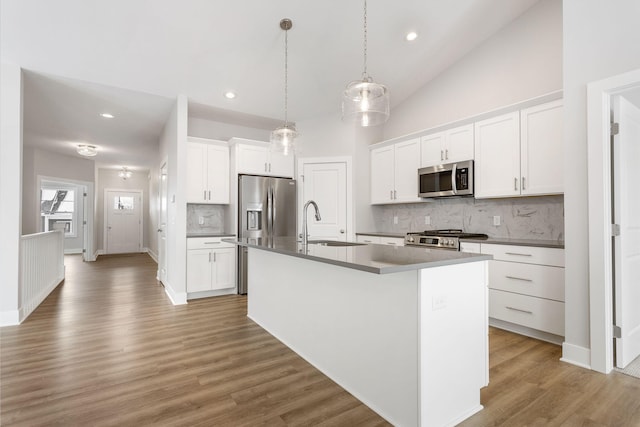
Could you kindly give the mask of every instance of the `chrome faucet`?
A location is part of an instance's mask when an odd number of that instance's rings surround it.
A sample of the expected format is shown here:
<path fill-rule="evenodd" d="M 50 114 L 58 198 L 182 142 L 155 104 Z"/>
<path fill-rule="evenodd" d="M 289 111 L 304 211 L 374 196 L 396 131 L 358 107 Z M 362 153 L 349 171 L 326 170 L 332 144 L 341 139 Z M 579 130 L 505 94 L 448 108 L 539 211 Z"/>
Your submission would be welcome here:
<path fill-rule="evenodd" d="M 313 205 L 315 210 L 315 218 L 317 222 L 321 220 L 319 209 L 315 201 L 310 200 L 305 203 L 303 210 L 303 227 L 302 240 L 302 244 L 306 246 L 308 243 L 308 235 L 307 214 L 307 210 L 309 205 Z"/>

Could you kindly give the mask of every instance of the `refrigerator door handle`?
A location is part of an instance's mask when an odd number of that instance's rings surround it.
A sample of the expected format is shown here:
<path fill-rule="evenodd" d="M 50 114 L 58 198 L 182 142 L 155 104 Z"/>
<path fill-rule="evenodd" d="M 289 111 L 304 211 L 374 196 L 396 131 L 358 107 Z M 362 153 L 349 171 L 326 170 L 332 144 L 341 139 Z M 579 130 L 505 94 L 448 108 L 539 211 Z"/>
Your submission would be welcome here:
<path fill-rule="evenodd" d="M 271 201 L 272 217 L 271 232 L 271 236 L 274 237 L 275 235 L 275 225 L 277 222 L 276 216 L 277 212 L 276 206 L 274 202 L 274 190 L 273 186 L 270 190 L 271 194 Z"/>
<path fill-rule="evenodd" d="M 273 217 L 272 216 L 272 204 L 271 191 L 271 187 L 267 188 L 266 200 L 267 219 L 266 224 L 266 236 L 264 237 L 270 237 L 272 232 Z"/>

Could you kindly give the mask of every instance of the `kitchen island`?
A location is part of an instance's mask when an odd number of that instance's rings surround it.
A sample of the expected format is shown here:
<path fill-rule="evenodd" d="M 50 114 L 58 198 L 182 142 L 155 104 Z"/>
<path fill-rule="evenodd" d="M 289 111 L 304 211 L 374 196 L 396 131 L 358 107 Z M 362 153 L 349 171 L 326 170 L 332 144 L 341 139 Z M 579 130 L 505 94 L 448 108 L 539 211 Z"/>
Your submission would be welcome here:
<path fill-rule="evenodd" d="M 455 425 L 481 409 L 479 389 L 488 384 L 487 263 L 491 256 L 430 249 L 376 245 L 326 246 L 319 244 L 302 245 L 292 238 L 233 240 L 237 244 L 248 247 L 248 316 L 254 321 L 391 423 L 398 426 L 444 426 Z"/>

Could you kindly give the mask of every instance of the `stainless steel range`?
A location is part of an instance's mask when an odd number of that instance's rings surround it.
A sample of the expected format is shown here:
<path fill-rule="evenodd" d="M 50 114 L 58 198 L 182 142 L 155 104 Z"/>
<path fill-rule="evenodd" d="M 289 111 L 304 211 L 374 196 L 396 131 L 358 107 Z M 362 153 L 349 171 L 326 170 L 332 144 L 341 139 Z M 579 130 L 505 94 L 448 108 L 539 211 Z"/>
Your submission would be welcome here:
<path fill-rule="evenodd" d="M 416 246 L 420 246 L 445 249 L 454 250 L 458 251 L 460 248 L 460 239 L 466 238 L 475 239 L 487 239 L 487 234 L 467 233 L 459 229 L 446 229 L 444 230 L 427 230 L 422 232 L 408 233 L 405 237 L 405 245 Z"/>

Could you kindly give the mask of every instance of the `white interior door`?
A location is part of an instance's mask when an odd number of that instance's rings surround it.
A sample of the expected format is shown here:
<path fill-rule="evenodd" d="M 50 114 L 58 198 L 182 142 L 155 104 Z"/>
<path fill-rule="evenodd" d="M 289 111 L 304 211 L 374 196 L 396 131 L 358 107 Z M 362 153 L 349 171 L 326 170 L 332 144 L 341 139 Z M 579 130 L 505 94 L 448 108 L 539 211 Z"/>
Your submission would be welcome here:
<path fill-rule="evenodd" d="M 637 187 L 640 179 L 640 109 L 621 96 L 613 97 L 614 121 L 619 123 L 619 133 L 614 137 L 613 154 L 613 215 L 614 223 L 620 226 L 620 234 L 614 238 L 614 300 L 615 324 L 621 328 L 621 338 L 616 338 L 616 366 L 623 368 L 640 355 L 640 199 Z"/>
<path fill-rule="evenodd" d="M 159 212 L 158 219 L 159 217 L 158 231 L 158 278 L 163 284 L 166 280 L 166 241 L 167 219 L 168 195 L 168 177 L 167 164 L 165 163 L 161 166 L 160 173 L 160 179 Z"/>
<path fill-rule="evenodd" d="M 304 163 L 302 192 L 300 209 L 309 200 L 313 200 L 317 203 L 321 216 L 320 222 L 315 220 L 315 211 L 311 205 L 307 213 L 307 221 L 310 240 L 317 239 L 325 239 L 345 241 L 350 230 L 347 230 L 347 185 L 346 162 L 336 162 L 334 163 Z M 302 219 L 302 210 L 300 217 Z"/>
<path fill-rule="evenodd" d="M 105 200 L 105 210 L 107 214 L 106 223 L 106 253 L 110 254 L 140 252 L 142 249 L 142 205 L 142 191 L 117 191 L 105 190 L 106 195 Z"/>

